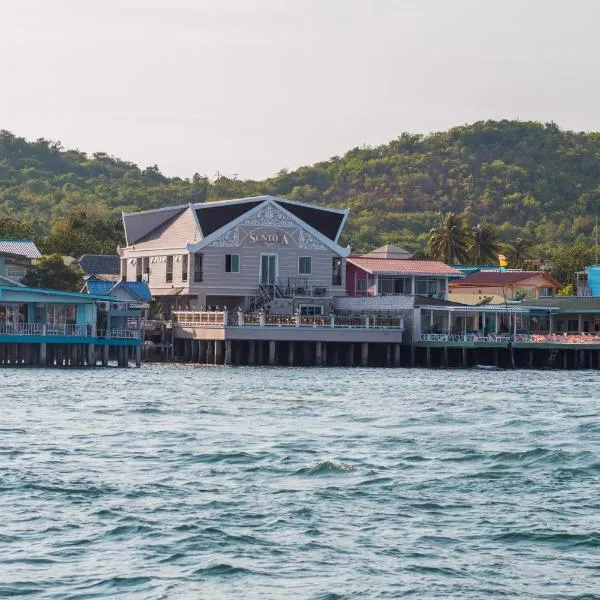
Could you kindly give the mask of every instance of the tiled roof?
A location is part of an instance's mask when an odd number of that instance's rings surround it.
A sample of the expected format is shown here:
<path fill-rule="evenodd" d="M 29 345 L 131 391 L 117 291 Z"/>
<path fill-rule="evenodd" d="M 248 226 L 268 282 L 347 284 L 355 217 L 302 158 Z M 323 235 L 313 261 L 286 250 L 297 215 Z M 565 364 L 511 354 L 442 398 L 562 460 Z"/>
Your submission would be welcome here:
<path fill-rule="evenodd" d="M 93 279 L 89 279 L 86 283 L 88 292 L 89 294 L 100 295 L 114 295 L 113 290 L 117 287 L 121 286 L 125 288 L 140 300 L 148 302 L 152 300 L 152 296 L 148 284 L 144 282 L 117 282 L 105 281 Z"/>
<path fill-rule="evenodd" d="M 29 240 L 16 240 L 0 239 L 0 252 L 5 253 L 22 256 L 33 259 L 41 257 L 41 254 L 33 241 Z"/>
<path fill-rule="evenodd" d="M 561 288 L 560 283 L 553 278 L 547 273 L 540 271 L 507 271 L 503 272 L 481 271 L 467 276 L 459 281 L 451 282 L 450 287 L 477 286 L 505 286 L 514 284 L 536 277 L 544 277 L 552 285 L 557 288 Z"/>
<path fill-rule="evenodd" d="M 365 256 L 371 258 L 396 259 L 409 259 L 413 256 L 409 251 L 391 244 L 387 244 L 383 246 L 373 250 L 366 254 Z"/>
<path fill-rule="evenodd" d="M 461 273 L 455 269 L 439 261 L 417 260 L 388 259 L 370 258 L 364 255 L 353 255 L 348 257 L 347 261 L 352 264 L 371 274 L 394 274 L 444 276 L 461 276 Z"/>
<path fill-rule="evenodd" d="M 120 274 L 120 259 L 118 255 L 108 255 L 84 254 L 79 258 L 78 263 L 87 275 L 100 274 L 112 274 L 116 275 Z"/>

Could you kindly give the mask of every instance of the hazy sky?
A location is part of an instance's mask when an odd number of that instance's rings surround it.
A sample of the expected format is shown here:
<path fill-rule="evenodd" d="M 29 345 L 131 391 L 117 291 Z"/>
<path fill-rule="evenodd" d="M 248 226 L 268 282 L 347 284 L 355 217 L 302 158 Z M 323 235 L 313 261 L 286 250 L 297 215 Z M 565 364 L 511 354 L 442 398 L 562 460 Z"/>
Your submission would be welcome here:
<path fill-rule="evenodd" d="M 600 130 L 600 0 L 35 0 L 0 0 L 0 127 L 27 138 L 46 137 L 88 152 L 103 151 L 144 167 L 156 163 L 166 175 L 191 176 L 195 171 L 213 178 L 217 171 L 229 176 L 263 178 L 280 170 L 320 161 L 359 145 L 384 143 L 406 131 L 426 133 L 486 118 L 553 120 L 565 129 Z"/>

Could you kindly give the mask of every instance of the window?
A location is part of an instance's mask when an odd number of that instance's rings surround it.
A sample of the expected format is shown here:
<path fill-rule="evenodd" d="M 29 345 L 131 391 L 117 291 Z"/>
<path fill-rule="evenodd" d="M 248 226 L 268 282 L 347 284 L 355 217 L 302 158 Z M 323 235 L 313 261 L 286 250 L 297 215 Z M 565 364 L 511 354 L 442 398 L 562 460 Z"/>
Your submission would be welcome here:
<path fill-rule="evenodd" d="M 579 328 L 579 323 L 578 319 L 568 319 L 567 322 L 567 331 L 571 333 L 572 332 L 577 332 Z"/>
<path fill-rule="evenodd" d="M 436 279 L 417 279 L 415 283 L 415 292 L 417 295 L 432 296 L 438 293 L 437 290 L 437 283 L 438 283 Z"/>
<path fill-rule="evenodd" d="M 312 257 L 299 257 L 298 262 L 298 273 L 301 275 L 310 275 L 312 272 Z"/>
<path fill-rule="evenodd" d="M 142 281 L 148 283 L 149 281 L 150 268 L 149 266 L 150 262 L 150 258 L 148 257 L 144 257 L 143 260 L 143 268 Z"/>
<path fill-rule="evenodd" d="M 356 282 L 356 293 L 366 293 L 367 289 L 367 280 L 365 279 L 357 279 Z"/>
<path fill-rule="evenodd" d="M 166 259 L 166 282 L 168 283 L 173 281 L 173 256 L 167 256 Z"/>
<path fill-rule="evenodd" d="M 411 290 L 411 282 L 410 278 L 394 277 L 378 277 L 378 295 L 393 295 L 410 294 Z"/>
<path fill-rule="evenodd" d="M 235 254 L 226 254 L 225 257 L 225 272 L 230 273 L 239 273 L 240 269 L 239 268 L 239 255 Z"/>
<path fill-rule="evenodd" d="M 332 285 L 337 286 L 342 285 L 342 261 L 341 257 L 333 257 L 332 262 Z"/>
<path fill-rule="evenodd" d="M 544 298 L 545 297 L 552 297 L 553 295 L 553 289 L 550 287 L 544 287 L 540 289 L 540 297 Z"/>
<path fill-rule="evenodd" d="M 182 271 L 181 276 L 182 282 L 187 282 L 188 278 L 188 254 L 184 254 L 183 256 L 182 254 Z"/>
<path fill-rule="evenodd" d="M 323 306 L 319 305 L 299 305 L 300 314 L 304 316 L 323 315 Z"/>
<path fill-rule="evenodd" d="M 136 281 L 142 281 L 142 272 L 143 266 L 142 262 L 143 262 L 141 257 L 140 257 L 136 259 Z"/>
<path fill-rule="evenodd" d="M 203 282 L 203 253 L 194 253 L 194 282 Z"/>

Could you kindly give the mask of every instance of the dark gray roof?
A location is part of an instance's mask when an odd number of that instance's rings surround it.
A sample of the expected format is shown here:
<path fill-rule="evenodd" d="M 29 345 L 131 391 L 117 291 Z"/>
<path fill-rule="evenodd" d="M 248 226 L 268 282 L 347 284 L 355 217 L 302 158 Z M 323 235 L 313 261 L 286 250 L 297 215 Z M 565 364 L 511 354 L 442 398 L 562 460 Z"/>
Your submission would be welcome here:
<path fill-rule="evenodd" d="M 109 274 L 118 275 L 120 272 L 120 257 L 117 255 L 107 255 L 85 254 L 79 258 L 78 263 L 86 274 L 86 275 L 103 274 Z"/>
<path fill-rule="evenodd" d="M 236 203 L 234 202 L 211 205 L 211 203 L 207 203 L 203 205 L 196 205 L 196 214 L 202 233 L 203 237 L 206 237 L 257 206 L 265 200 L 258 200 L 253 201 Z"/>
<path fill-rule="evenodd" d="M 123 213 L 123 219 L 127 245 L 133 245 L 155 229 L 170 219 L 179 215 L 189 206 L 185 205 L 152 210 L 135 213 Z"/>

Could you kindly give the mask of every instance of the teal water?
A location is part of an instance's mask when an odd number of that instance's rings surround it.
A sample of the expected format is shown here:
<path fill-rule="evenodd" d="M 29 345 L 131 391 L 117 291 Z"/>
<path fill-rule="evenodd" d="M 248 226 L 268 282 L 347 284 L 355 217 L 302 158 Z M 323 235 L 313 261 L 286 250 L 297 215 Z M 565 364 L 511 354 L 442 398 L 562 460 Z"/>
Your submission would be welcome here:
<path fill-rule="evenodd" d="M 136 370 L 0 370 L 0 595 L 52 599 L 124 598 L 131 599 L 242 598 L 247 599 L 446 598 L 600 599 L 600 374 L 593 372 L 514 372 L 342 369 L 196 368 L 188 366 L 147 366 Z"/>

